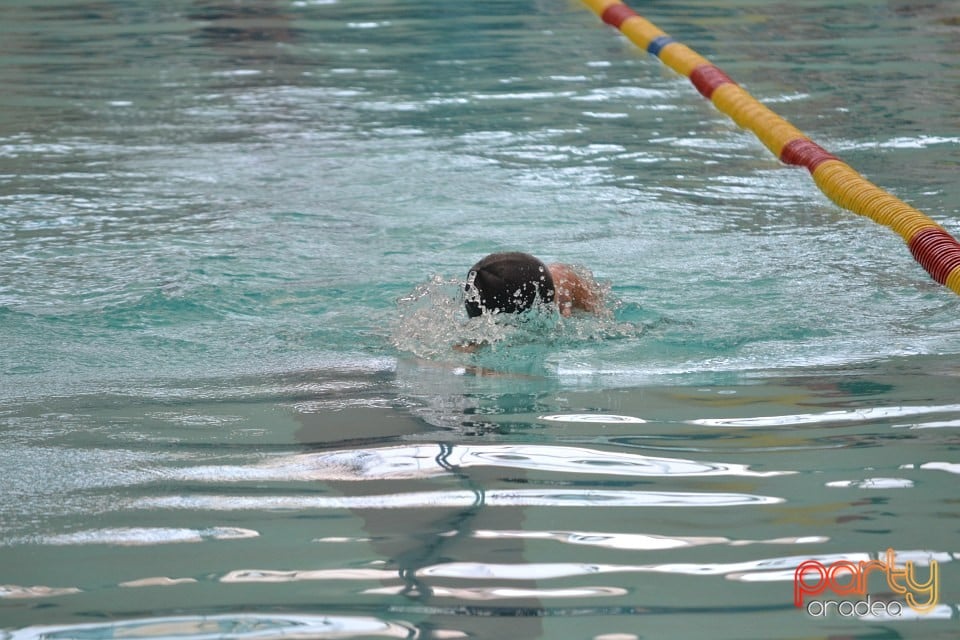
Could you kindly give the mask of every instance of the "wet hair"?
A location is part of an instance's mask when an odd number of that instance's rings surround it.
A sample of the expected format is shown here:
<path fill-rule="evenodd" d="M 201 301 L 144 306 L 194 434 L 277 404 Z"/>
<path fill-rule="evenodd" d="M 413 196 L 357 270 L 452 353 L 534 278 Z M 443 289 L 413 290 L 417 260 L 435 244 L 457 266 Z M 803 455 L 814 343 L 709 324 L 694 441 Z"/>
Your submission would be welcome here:
<path fill-rule="evenodd" d="M 554 300 L 554 283 L 548 268 L 543 262 L 529 254 L 517 252 L 491 254 L 479 261 L 470 269 L 465 286 L 465 305 L 469 317 L 478 317 L 485 311 L 491 313 L 520 313 L 532 307 L 537 301 L 550 303 Z"/>

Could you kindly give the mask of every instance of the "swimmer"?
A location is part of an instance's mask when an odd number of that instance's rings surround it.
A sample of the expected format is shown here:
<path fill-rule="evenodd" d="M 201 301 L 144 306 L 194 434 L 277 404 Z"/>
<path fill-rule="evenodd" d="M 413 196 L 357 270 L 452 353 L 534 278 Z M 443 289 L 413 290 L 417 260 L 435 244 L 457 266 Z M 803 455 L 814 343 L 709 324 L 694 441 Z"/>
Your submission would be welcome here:
<path fill-rule="evenodd" d="M 472 318 L 486 313 L 520 313 L 529 309 L 537 302 L 556 305 L 561 315 L 568 318 L 575 311 L 598 312 L 602 305 L 598 286 L 585 274 L 578 273 L 572 266 L 556 263 L 547 265 L 531 255 L 518 252 L 489 254 L 473 266 L 469 272 L 465 286 L 465 304 L 468 315 Z"/>

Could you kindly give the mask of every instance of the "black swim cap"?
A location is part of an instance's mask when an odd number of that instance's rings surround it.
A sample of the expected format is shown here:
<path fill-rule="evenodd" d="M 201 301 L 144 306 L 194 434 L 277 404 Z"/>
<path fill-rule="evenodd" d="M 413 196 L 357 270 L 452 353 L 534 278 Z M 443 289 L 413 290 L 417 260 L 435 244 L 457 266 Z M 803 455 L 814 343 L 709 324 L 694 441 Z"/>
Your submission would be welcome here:
<path fill-rule="evenodd" d="M 554 298 L 554 284 L 549 270 L 545 264 L 531 255 L 518 252 L 492 254 L 482 259 L 472 267 L 468 275 L 465 287 L 466 296 L 465 305 L 469 317 L 477 317 L 485 311 L 493 313 L 520 313 L 532 307 L 535 301 L 552 302 Z"/>

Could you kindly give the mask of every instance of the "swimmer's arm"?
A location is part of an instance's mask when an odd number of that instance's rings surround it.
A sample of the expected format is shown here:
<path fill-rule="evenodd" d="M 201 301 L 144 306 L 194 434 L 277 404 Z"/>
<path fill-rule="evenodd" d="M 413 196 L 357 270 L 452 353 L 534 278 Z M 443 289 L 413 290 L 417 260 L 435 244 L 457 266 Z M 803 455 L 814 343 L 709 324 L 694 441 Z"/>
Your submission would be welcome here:
<path fill-rule="evenodd" d="M 591 282 L 587 282 L 586 278 L 577 273 L 572 267 L 564 264 L 555 263 L 548 266 L 550 273 L 554 282 L 555 296 L 561 315 L 568 316 L 575 310 L 580 310 L 592 313 L 596 313 L 601 307 L 602 303 L 595 284 Z"/>
<path fill-rule="evenodd" d="M 452 345 L 453 350 L 462 353 L 474 353 L 477 351 L 483 346 L 483 342 L 466 342 Z"/>

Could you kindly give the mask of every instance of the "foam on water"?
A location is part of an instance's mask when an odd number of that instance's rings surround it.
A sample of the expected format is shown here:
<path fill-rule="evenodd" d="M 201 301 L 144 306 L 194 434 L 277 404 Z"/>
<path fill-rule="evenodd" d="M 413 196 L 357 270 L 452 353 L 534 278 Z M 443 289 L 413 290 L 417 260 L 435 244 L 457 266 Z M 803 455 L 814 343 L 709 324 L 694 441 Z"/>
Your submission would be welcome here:
<path fill-rule="evenodd" d="M 457 279 L 447 279 L 435 276 L 398 300 L 398 318 L 392 329 L 391 338 L 395 348 L 421 358 L 456 362 L 494 369 L 514 370 L 518 367 L 533 373 L 547 373 L 546 362 L 559 351 L 610 340 L 641 340 L 647 328 L 645 324 L 630 318 L 631 309 L 614 297 L 609 282 L 594 283 L 595 293 L 602 302 L 596 313 L 577 312 L 569 316 L 561 316 L 554 305 L 538 305 L 523 314 L 486 314 L 469 319 L 464 309 L 464 281 Z M 592 273 L 578 266 L 578 273 L 593 282 Z"/>

